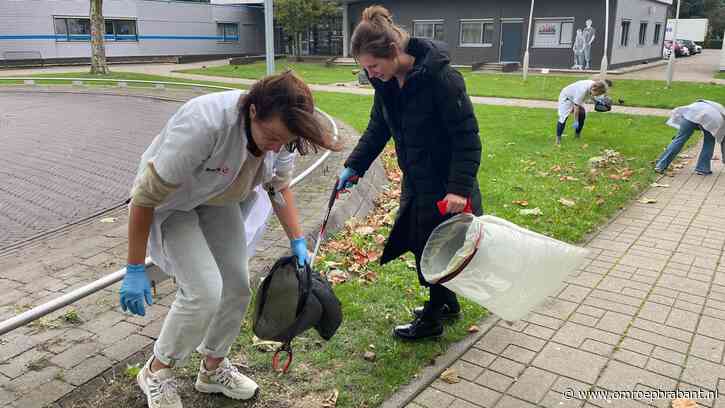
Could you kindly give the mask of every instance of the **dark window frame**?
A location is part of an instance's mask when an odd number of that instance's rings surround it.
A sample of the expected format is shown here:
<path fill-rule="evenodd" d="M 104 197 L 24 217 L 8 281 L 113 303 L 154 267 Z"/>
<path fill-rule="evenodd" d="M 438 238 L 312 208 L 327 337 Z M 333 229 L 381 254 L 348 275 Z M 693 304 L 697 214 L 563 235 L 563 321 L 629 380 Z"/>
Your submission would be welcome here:
<path fill-rule="evenodd" d="M 239 22 L 225 22 L 221 21 L 217 23 L 217 40 L 220 42 L 229 43 L 238 42 L 240 41 L 239 28 Z M 234 26 L 235 34 L 228 34 L 227 29 Z M 221 30 L 221 36 L 220 33 L 220 28 Z"/>
<path fill-rule="evenodd" d="M 55 42 L 90 42 L 91 36 L 90 18 L 70 16 L 53 16 L 53 23 L 55 34 Z M 104 41 L 113 42 L 138 42 L 138 24 L 136 19 L 126 18 L 106 18 L 104 21 Z M 132 21 L 133 25 L 133 34 L 117 34 L 117 28 L 122 22 L 126 24 Z M 81 33 L 72 33 L 69 25 L 71 20 L 76 20 L 80 22 L 83 29 Z M 60 27 L 64 27 L 64 32 L 59 32 Z M 111 34 L 108 32 L 109 24 L 112 30 Z M 58 25 L 59 22 L 63 24 Z"/>
<path fill-rule="evenodd" d="M 431 39 L 437 41 L 445 41 L 445 20 L 439 19 L 432 19 L 426 20 L 422 19 L 420 20 L 413 20 L 413 35 L 418 37 Z M 425 24 L 429 24 L 433 25 L 433 37 L 424 37 L 416 35 L 416 25 L 421 25 Z M 436 35 L 440 33 L 440 37 L 436 38 Z M 440 31 L 436 28 L 440 26 Z"/>
<path fill-rule="evenodd" d="M 481 19 L 461 19 L 459 22 L 459 47 L 463 48 L 472 47 L 491 47 L 493 46 L 495 30 L 495 20 L 492 18 L 483 18 Z M 464 43 L 463 38 L 463 28 L 464 24 L 476 24 L 480 26 L 481 34 L 478 42 L 470 42 Z M 490 32 L 490 37 L 488 43 L 486 40 L 486 33 Z M 487 27 L 491 29 L 487 31 Z"/>
<path fill-rule="evenodd" d="M 631 29 L 631 20 L 622 20 L 620 24 L 620 47 L 628 47 L 629 45 L 629 36 Z M 625 31 L 625 27 L 626 25 L 626 29 Z"/>
<path fill-rule="evenodd" d="M 643 46 L 647 45 L 647 33 L 649 26 L 649 22 L 643 21 L 644 22 L 640 22 L 640 25 L 638 39 L 638 44 L 639 46 Z"/>
<path fill-rule="evenodd" d="M 654 29 L 653 44 L 658 45 L 659 45 L 660 41 L 660 36 L 663 24 L 661 23 L 655 23 Z"/>

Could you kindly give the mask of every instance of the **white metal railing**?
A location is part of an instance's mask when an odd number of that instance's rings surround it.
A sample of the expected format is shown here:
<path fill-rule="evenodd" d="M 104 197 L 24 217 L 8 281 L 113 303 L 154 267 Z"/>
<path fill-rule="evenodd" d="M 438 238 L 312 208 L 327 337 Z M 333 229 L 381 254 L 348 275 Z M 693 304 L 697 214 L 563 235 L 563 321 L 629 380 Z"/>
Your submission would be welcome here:
<path fill-rule="evenodd" d="M 0 323 L 0 336 L 27 324 L 99 291 L 120 281 L 125 277 L 126 268 L 121 269 L 91 283 L 41 305 L 35 307 Z M 142 80 L 112 79 L 82 78 L 27 77 L 0 77 L 0 84 L 5 81 L 17 81 L 22 80 L 27 85 L 35 85 L 37 81 L 53 80 L 62 81 L 69 81 L 76 85 L 81 85 L 86 82 L 142 83 L 181 86 L 186 86 L 224 90 L 240 90 L 235 88 L 212 85 L 184 82 L 154 81 Z M 310 166 L 294 178 L 290 184 L 290 188 L 295 186 L 327 160 L 331 152 L 327 151 Z M 317 108 L 317 112 L 330 122 L 335 140 L 339 140 L 339 130 L 333 118 L 325 112 Z M 153 283 L 161 281 L 166 275 L 149 274 Z M 149 257 L 145 261 L 147 266 L 153 265 Z"/>

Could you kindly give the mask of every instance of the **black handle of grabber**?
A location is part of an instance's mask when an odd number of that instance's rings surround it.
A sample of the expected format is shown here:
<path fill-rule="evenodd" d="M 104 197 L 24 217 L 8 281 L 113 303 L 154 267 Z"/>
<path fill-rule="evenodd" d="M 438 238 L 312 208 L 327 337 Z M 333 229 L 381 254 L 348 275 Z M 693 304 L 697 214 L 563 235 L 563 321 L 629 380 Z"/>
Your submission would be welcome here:
<path fill-rule="evenodd" d="M 293 359 L 293 354 L 290 343 L 284 343 L 277 349 L 273 357 L 272 366 L 274 371 L 280 372 L 285 375 L 288 371 L 290 366 Z M 286 361 L 284 365 L 281 369 L 279 368 L 280 358 L 280 352 L 287 352 L 287 357 Z"/>

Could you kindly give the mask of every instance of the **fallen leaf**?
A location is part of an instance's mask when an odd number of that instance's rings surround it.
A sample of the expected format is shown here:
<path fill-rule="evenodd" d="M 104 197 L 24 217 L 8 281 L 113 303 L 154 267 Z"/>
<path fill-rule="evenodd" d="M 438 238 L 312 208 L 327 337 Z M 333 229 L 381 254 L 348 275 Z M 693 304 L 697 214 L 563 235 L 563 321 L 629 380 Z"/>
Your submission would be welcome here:
<path fill-rule="evenodd" d="M 539 207 L 537 207 L 533 209 L 521 209 L 519 212 L 520 215 L 528 215 L 539 216 L 543 215 L 543 213 Z"/>
<path fill-rule="evenodd" d="M 333 270 L 327 273 L 327 279 L 334 285 L 340 284 L 345 282 L 349 279 L 349 275 L 345 272 L 340 270 Z"/>
<path fill-rule="evenodd" d="M 114 223 L 118 220 L 117 219 L 116 217 L 106 217 L 108 218 L 104 218 L 100 219 L 100 222 L 103 223 Z"/>
<path fill-rule="evenodd" d="M 671 406 L 673 408 L 697 408 L 697 404 L 695 401 L 687 399 L 681 399 L 679 398 L 672 401 Z"/>
<path fill-rule="evenodd" d="M 366 273 L 361 276 L 365 281 L 372 282 L 376 281 L 378 277 L 376 272 L 372 271 L 367 271 Z"/>
<path fill-rule="evenodd" d="M 676 157 L 683 159 L 687 159 L 692 157 L 688 154 L 678 154 L 678 156 Z"/>
<path fill-rule="evenodd" d="M 529 204 L 527 200 L 516 200 L 512 201 L 512 204 L 518 205 L 523 207 L 527 207 Z"/>
<path fill-rule="evenodd" d="M 622 178 L 623 177 L 617 174 L 611 174 L 610 176 L 609 174 L 609 179 L 616 180 L 621 180 Z"/>
<path fill-rule="evenodd" d="M 600 198 L 596 200 L 596 204 L 599 206 L 603 205 L 605 202 L 606 201 L 602 198 Z"/>
<path fill-rule="evenodd" d="M 474 325 L 470 326 L 468 329 L 469 334 L 470 333 L 475 333 L 480 331 L 480 328 L 478 326 Z"/>
<path fill-rule="evenodd" d="M 575 177 L 571 176 L 561 176 L 560 179 L 560 181 L 578 181 L 579 179 Z"/>
<path fill-rule="evenodd" d="M 581 149 L 586 149 L 590 146 L 587 144 L 585 144 L 581 146 Z"/>
<path fill-rule="evenodd" d="M 644 204 L 653 204 L 658 202 L 656 201 L 658 200 L 644 197 L 640 199 L 639 198 L 638 202 Z"/>
<path fill-rule="evenodd" d="M 668 184 L 663 184 L 655 182 L 651 184 L 651 187 L 659 187 L 664 188 L 668 188 L 671 186 Z"/>
<path fill-rule="evenodd" d="M 555 165 L 550 168 L 551 173 L 552 172 L 560 172 L 561 170 L 561 166 L 557 165 Z"/>
<path fill-rule="evenodd" d="M 594 185 L 587 185 L 589 186 L 585 186 L 584 189 L 590 192 L 593 192 L 596 188 L 596 186 Z"/>
<path fill-rule="evenodd" d="M 674 163 L 673 168 L 678 169 L 682 169 L 686 166 L 683 164 L 675 164 Z"/>
<path fill-rule="evenodd" d="M 561 198 L 557 201 L 561 204 L 567 207 L 574 207 L 576 204 L 576 202 L 572 200 L 564 198 Z"/>
<path fill-rule="evenodd" d="M 381 235 L 379 234 L 374 237 L 374 241 L 379 245 L 385 244 L 384 243 L 386 239 L 383 235 Z"/>
<path fill-rule="evenodd" d="M 336 407 L 337 400 L 339 396 L 339 391 L 336 389 L 334 389 L 329 397 L 322 402 L 322 407 L 325 408 L 332 408 Z"/>
<path fill-rule="evenodd" d="M 271 352 L 276 350 L 283 343 L 272 341 L 267 341 L 261 340 L 257 337 L 253 335 L 252 342 L 252 346 L 263 352 Z"/>
<path fill-rule="evenodd" d="M 361 235 L 369 235 L 373 233 L 375 229 L 369 226 L 362 226 L 355 229 L 355 232 Z"/>
<path fill-rule="evenodd" d="M 452 368 L 447 368 L 440 376 L 441 380 L 447 383 L 452 384 L 459 383 L 460 381 L 456 370 Z"/>
<path fill-rule="evenodd" d="M 366 351 L 364 354 L 363 358 L 367 361 L 368 361 L 372 362 L 376 360 L 376 355 L 374 352 L 370 351 Z"/>

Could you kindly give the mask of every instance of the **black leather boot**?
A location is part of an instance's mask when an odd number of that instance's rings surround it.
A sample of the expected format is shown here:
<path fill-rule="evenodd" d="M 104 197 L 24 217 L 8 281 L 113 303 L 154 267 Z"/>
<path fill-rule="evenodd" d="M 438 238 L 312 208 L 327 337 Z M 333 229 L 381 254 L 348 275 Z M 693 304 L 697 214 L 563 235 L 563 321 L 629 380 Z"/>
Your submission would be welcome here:
<path fill-rule="evenodd" d="M 393 329 L 393 334 L 397 337 L 406 340 L 419 340 L 429 338 L 436 338 L 442 336 L 443 332 L 443 326 L 440 320 L 430 320 L 423 318 L 416 318 L 411 323 L 397 326 Z"/>
<path fill-rule="evenodd" d="M 443 304 L 438 312 L 438 316 L 440 320 L 454 320 L 460 317 L 460 306 L 456 305 L 452 306 L 448 304 Z M 425 301 L 424 306 L 420 306 L 413 309 L 413 313 L 414 317 L 421 317 L 424 313 L 426 307 L 429 307 L 429 302 Z"/>

